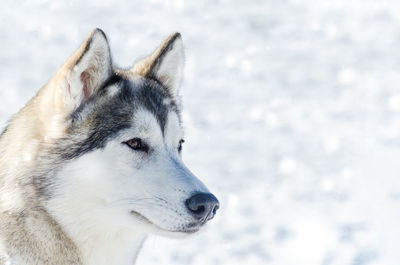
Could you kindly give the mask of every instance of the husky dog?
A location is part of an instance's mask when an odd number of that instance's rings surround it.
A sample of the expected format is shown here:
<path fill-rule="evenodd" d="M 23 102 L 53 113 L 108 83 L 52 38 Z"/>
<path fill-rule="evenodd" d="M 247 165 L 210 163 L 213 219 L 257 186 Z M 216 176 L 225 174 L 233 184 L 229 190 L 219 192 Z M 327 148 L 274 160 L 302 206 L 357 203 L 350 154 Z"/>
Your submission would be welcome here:
<path fill-rule="evenodd" d="M 20 265 L 45 264 L 75 264 L 116 265 L 133 264 L 146 237 L 150 233 L 172 236 L 195 233 L 215 215 L 220 203 L 208 190 L 184 165 L 181 158 L 183 139 L 180 98 L 178 94 L 184 59 L 182 42 L 180 33 L 173 33 L 153 54 L 137 63 L 129 70 L 117 69 L 113 67 L 108 41 L 102 29 L 95 29 L 48 83 L 15 115 L 0 137 L 0 263 Z"/>

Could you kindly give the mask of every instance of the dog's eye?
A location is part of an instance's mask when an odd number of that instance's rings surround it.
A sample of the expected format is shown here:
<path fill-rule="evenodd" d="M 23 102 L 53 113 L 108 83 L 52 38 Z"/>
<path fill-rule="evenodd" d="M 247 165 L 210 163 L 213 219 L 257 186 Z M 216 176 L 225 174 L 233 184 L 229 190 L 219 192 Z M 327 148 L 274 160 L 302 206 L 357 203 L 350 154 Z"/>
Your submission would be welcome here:
<path fill-rule="evenodd" d="M 181 152 L 182 150 L 182 146 L 185 141 L 186 140 L 182 139 L 179 141 L 178 150 L 178 152 Z"/>
<path fill-rule="evenodd" d="M 128 145 L 128 146 L 134 150 L 139 151 L 147 151 L 148 149 L 146 144 L 139 138 L 134 138 L 124 142 L 124 143 Z"/>

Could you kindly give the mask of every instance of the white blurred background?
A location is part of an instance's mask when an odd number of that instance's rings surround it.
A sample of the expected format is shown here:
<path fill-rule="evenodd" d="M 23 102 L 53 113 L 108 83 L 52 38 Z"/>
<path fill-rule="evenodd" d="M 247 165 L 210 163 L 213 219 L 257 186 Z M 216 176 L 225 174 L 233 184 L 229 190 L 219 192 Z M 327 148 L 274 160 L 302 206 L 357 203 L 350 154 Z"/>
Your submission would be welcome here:
<path fill-rule="evenodd" d="M 326 265 L 400 265 L 400 87 L 400 2 L 396 0 L 334 0 L 330 1 L 294 0 L 136 1 L 24 1 L 2 0 L 0 11 L 0 124 L 3 128 L 8 120 L 51 77 L 94 27 L 101 27 L 108 35 L 116 65 L 129 67 L 139 58 L 148 54 L 171 32 L 178 31 L 182 33 L 186 49 L 185 79 L 181 90 L 184 101 L 184 120 L 187 133 L 183 156 L 186 163 L 220 199 L 221 209 L 203 232 L 183 240 L 149 237 L 138 260 L 139 265 L 173 264 Z"/>

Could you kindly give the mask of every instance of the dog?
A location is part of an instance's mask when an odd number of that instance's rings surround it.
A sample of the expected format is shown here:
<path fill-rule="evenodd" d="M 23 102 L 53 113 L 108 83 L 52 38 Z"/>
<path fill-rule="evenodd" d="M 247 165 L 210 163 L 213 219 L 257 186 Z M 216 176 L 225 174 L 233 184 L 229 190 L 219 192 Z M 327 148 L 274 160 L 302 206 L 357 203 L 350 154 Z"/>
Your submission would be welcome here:
<path fill-rule="evenodd" d="M 219 204 L 217 199 L 206 187 L 183 163 L 181 156 L 184 140 L 181 115 L 182 105 L 178 90 L 181 82 L 184 60 L 183 42 L 180 33 L 172 34 L 149 56 L 139 61 L 129 70 L 114 68 L 107 36 L 101 29 L 94 29 L 85 41 L 48 82 L 11 120 L 0 138 L 0 263 L 13 265 L 52 264 L 96 264 L 134 264 L 139 251 L 147 236 L 152 233 L 168 236 L 177 236 L 195 233 L 216 214 Z"/>

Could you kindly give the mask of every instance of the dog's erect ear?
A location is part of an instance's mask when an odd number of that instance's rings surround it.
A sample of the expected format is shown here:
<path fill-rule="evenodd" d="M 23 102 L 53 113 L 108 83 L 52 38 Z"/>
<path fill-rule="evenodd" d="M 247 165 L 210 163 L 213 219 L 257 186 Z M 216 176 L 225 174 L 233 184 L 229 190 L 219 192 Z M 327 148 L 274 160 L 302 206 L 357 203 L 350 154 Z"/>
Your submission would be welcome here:
<path fill-rule="evenodd" d="M 112 63 L 110 50 L 108 42 L 104 32 L 100 29 L 94 29 L 89 35 L 86 40 L 74 54 L 66 63 L 63 67 L 64 82 L 63 86 L 64 106 L 68 110 L 75 109 L 83 102 L 89 98 L 98 90 L 102 83 L 110 77 L 112 73 Z"/>
<path fill-rule="evenodd" d="M 184 53 L 182 39 L 180 33 L 174 33 L 168 37 L 166 41 L 151 55 L 135 64 L 132 71 L 142 76 L 155 79 L 165 86 L 170 94 L 173 98 L 177 97 L 178 90 L 182 77 L 184 58 Z"/>

